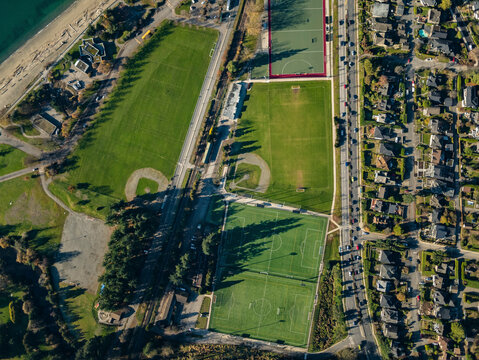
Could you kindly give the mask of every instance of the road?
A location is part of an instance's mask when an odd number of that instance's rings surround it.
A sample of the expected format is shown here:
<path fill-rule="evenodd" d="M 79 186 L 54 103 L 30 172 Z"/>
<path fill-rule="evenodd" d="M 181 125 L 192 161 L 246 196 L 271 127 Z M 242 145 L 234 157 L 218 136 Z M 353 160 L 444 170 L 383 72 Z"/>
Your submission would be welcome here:
<path fill-rule="evenodd" d="M 346 139 L 340 149 L 341 157 L 341 198 L 342 216 L 341 245 L 342 249 L 341 256 L 344 290 L 344 308 L 349 331 L 349 336 L 354 346 L 361 345 L 361 350 L 368 359 L 380 359 L 377 348 L 368 311 L 360 254 L 361 243 L 360 194 L 360 147 L 359 100 L 359 95 L 357 41 L 358 37 L 357 10 L 354 1 L 340 0 L 338 4 L 339 60 L 340 116 Z"/>

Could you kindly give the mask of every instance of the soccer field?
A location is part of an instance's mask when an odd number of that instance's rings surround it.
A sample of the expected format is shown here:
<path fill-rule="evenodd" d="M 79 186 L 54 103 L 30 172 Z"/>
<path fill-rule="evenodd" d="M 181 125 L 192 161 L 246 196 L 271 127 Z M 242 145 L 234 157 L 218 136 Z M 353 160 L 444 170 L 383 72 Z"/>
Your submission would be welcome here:
<path fill-rule="evenodd" d="M 214 295 L 210 330 L 303 347 L 307 345 L 317 279 L 322 253 L 324 249 L 324 240 L 327 224 L 327 218 L 300 215 L 287 212 L 232 203 L 228 208 L 228 213 Z"/>
<path fill-rule="evenodd" d="M 254 83 L 243 106 L 247 109 L 241 115 L 232 152 L 240 160 L 248 153 L 252 153 L 262 158 L 267 164 L 271 173 L 271 181 L 265 193 L 250 192 L 253 196 L 277 202 L 298 205 L 313 210 L 330 213 L 334 187 L 333 180 L 333 157 L 332 128 L 331 81 L 309 81 L 305 82 L 279 82 L 267 84 Z M 246 189 L 231 189 L 241 192 Z M 254 178 L 253 173 L 248 178 Z M 244 185 L 244 181 L 238 184 Z"/>
<path fill-rule="evenodd" d="M 317 76 L 326 76 L 325 55 L 326 51 L 324 33 L 324 0 L 269 0 L 269 35 L 270 41 L 269 45 L 270 62 L 269 69 L 270 77 Z"/>
<path fill-rule="evenodd" d="M 102 205 L 107 207 L 108 203 L 125 197 L 125 183 L 134 170 L 145 168 L 151 168 L 161 171 L 169 180 L 173 175 L 209 63 L 211 50 L 215 47 L 218 32 L 212 29 L 175 26 L 170 23 L 165 23 L 129 62 L 116 87 L 99 114 L 93 125 L 87 132 L 72 156 L 74 165 L 63 183 L 63 194 L 58 195 L 74 207 L 80 201 L 91 201 L 86 205 L 92 207 Z M 84 185 L 79 193 L 65 190 L 68 185 L 75 185 L 79 183 L 90 185 L 86 189 Z"/>

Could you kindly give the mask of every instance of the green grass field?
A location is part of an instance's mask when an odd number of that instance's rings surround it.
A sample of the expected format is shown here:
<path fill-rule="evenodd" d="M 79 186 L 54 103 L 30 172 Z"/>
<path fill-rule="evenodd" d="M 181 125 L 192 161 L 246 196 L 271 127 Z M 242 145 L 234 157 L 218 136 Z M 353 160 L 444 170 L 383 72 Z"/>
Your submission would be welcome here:
<path fill-rule="evenodd" d="M 136 193 L 139 196 L 146 195 L 144 194 L 150 193 L 154 193 L 158 192 L 158 183 L 150 179 L 144 178 L 140 178 L 138 182 Z"/>
<path fill-rule="evenodd" d="M 66 177 L 60 178 L 59 183 L 52 186 L 52 191 L 75 209 L 97 215 L 98 207 L 106 206 L 111 202 L 125 197 L 124 192 L 126 182 L 131 173 L 137 169 L 149 167 L 159 170 L 169 179 L 173 176 L 177 161 L 187 132 L 210 59 L 210 51 L 214 47 L 218 33 L 213 29 L 175 26 L 167 22 L 160 28 L 129 63 L 116 88 L 103 107 L 99 115 L 70 158 L 72 165 Z M 67 186 L 86 183 L 89 188 L 79 192 L 67 192 Z"/>
<path fill-rule="evenodd" d="M 333 155 L 332 132 L 331 85 L 330 81 L 317 81 L 315 82 L 291 82 L 264 84 L 256 83 L 248 93 L 249 98 L 244 103 L 246 110 L 242 113 L 232 151 L 240 158 L 243 153 L 254 152 L 267 162 L 271 172 L 271 182 L 266 194 L 254 193 L 254 196 L 278 202 L 283 202 L 326 213 L 330 213 L 333 196 Z M 304 188 L 305 192 L 297 192 L 297 188 Z M 301 86 L 296 90 L 291 88 Z"/>
<path fill-rule="evenodd" d="M 81 288 L 75 288 L 71 286 L 63 284 L 60 284 L 59 294 L 61 299 L 60 303 L 66 320 L 70 328 L 78 339 L 89 339 L 96 335 L 104 335 L 113 332 L 114 328 L 99 324 L 94 315 L 94 302 L 97 297 Z"/>
<path fill-rule="evenodd" d="M 308 336 L 313 308 L 313 304 L 327 223 L 327 219 L 300 215 L 272 209 L 254 207 L 232 203 L 228 208 L 226 231 L 223 238 L 215 296 L 210 324 L 210 330 L 303 347 L 307 346 Z"/>
<path fill-rule="evenodd" d="M 66 215 L 64 210 L 55 203 L 44 193 L 40 182 L 40 178 L 32 178 L 28 176 L 16 178 L 2 183 L 0 183 L 0 224 L 5 225 L 4 230 L 0 225 L 0 236 L 2 236 L 2 232 L 19 235 L 26 233 L 29 239 L 29 245 L 38 251 L 51 255 L 56 251 L 59 245 Z"/>
<path fill-rule="evenodd" d="M 24 168 L 24 160 L 27 154 L 15 148 L 5 144 L 0 144 L 0 176 L 19 170 Z"/>

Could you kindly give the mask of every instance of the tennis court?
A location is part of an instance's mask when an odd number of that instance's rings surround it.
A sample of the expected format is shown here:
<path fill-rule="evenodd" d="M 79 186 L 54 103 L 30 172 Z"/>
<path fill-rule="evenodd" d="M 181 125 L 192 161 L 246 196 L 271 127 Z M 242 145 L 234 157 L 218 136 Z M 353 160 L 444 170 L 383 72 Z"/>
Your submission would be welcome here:
<path fill-rule="evenodd" d="M 307 216 L 266 208 L 260 208 L 233 203 L 228 208 L 226 227 L 223 239 L 214 295 L 210 330 L 269 341 L 304 347 L 307 346 L 317 279 L 323 250 L 327 222 L 327 218 Z"/>
<path fill-rule="evenodd" d="M 270 57 L 269 72 L 271 78 L 291 77 L 326 76 L 325 53 L 326 54 L 324 0 L 269 0 L 269 53 Z"/>

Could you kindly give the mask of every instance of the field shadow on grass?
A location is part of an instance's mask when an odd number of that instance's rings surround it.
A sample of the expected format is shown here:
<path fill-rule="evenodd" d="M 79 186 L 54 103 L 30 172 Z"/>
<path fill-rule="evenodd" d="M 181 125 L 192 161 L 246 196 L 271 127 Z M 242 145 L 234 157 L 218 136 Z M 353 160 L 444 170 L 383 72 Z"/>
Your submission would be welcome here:
<path fill-rule="evenodd" d="M 276 61 L 280 61 L 286 59 L 299 53 L 308 50 L 307 48 L 297 49 L 288 49 L 284 43 L 279 43 L 275 42 L 274 46 L 272 48 L 272 59 L 270 60 Z M 252 61 L 253 67 L 259 67 L 269 65 L 270 61 L 269 53 L 258 53 Z"/>
<path fill-rule="evenodd" d="M 309 0 L 283 0 L 279 3 L 273 3 L 271 9 L 271 30 L 276 31 L 291 27 L 304 22 L 309 22 L 309 19 L 304 19 L 305 12 L 303 9 L 308 7 Z"/>
<path fill-rule="evenodd" d="M 9 147 L 11 148 L 6 148 L 2 150 L 0 150 L 0 157 L 3 157 L 7 155 L 12 152 L 13 152 L 13 147 Z"/>
<path fill-rule="evenodd" d="M 69 304 L 67 304 L 68 299 L 73 299 L 84 294 L 86 290 L 82 288 L 71 285 L 65 287 L 61 287 L 57 283 L 58 292 L 61 300 L 60 304 L 66 308 L 63 311 L 64 316 L 69 328 L 77 339 L 81 339 L 83 337 L 79 325 L 73 323 L 80 320 L 80 316 L 73 311 L 73 309 L 69 308 Z"/>
<path fill-rule="evenodd" d="M 240 281 L 233 280 L 223 281 L 228 278 L 249 270 L 250 265 L 249 260 L 258 257 L 264 252 L 270 250 L 272 245 L 272 240 L 257 241 L 270 237 L 272 233 L 279 235 L 300 226 L 298 218 L 287 218 L 279 220 L 267 220 L 252 224 L 242 227 L 238 226 L 228 230 L 223 245 L 224 248 L 221 261 L 221 280 L 216 286 L 216 290 L 226 288 L 234 285 Z M 235 234 L 235 232 L 241 233 L 241 239 L 235 238 L 234 244 L 228 241 L 228 234 Z M 230 207 L 228 214 L 229 217 L 234 216 L 234 208 Z M 255 263 L 266 262 L 272 260 L 270 259 Z M 294 256 L 295 252 L 285 256 Z"/>
<path fill-rule="evenodd" d="M 236 141 L 233 143 L 231 153 L 233 156 L 253 152 L 261 148 L 262 147 L 258 145 L 254 145 L 258 142 L 255 140 L 248 140 L 244 141 Z"/>
<path fill-rule="evenodd" d="M 2 237 L 10 235 L 10 234 L 15 232 L 18 227 L 18 225 L 13 225 L 8 224 L 4 225 L 0 225 L 0 237 Z"/>

